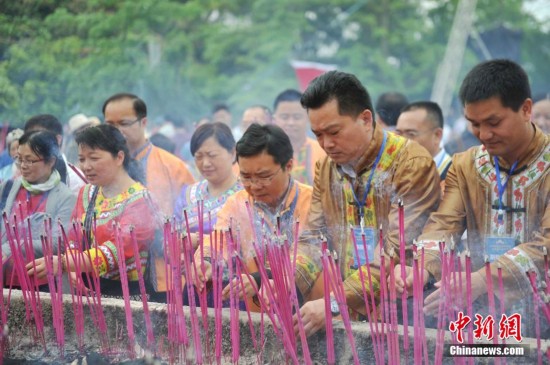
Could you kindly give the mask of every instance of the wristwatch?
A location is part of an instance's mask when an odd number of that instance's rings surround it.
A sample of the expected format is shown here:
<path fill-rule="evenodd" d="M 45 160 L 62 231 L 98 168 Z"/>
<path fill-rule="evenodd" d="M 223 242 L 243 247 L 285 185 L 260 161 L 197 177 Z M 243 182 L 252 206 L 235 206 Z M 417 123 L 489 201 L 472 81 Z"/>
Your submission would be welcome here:
<path fill-rule="evenodd" d="M 331 313 L 333 317 L 336 316 L 340 315 L 340 311 L 338 302 L 336 300 L 332 295 L 330 298 L 330 307 Z"/>

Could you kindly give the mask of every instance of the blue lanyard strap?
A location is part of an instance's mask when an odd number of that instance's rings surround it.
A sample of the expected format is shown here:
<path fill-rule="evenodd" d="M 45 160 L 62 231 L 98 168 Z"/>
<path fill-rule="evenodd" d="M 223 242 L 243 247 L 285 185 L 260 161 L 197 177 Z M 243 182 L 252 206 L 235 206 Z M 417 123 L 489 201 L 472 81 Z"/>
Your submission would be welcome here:
<path fill-rule="evenodd" d="M 503 205 L 502 198 L 509 180 L 517 166 L 518 160 L 514 162 L 510 169 L 507 177 L 504 183 L 502 183 L 500 175 L 500 169 L 498 157 L 494 157 L 495 162 L 497 187 L 498 193 L 498 207 L 499 205 L 498 218 L 499 224 L 502 224 L 503 220 Z"/>
<path fill-rule="evenodd" d="M 27 214 L 29 217 L 35 213 L 36 213 L 37 210 L 45 200 L 48 196 L 50 191 L 47 191 L 43 193 L 38 203 L 31 212 L 27 212 Z M 27 197 L 27 199 L 30 203 L 31 197 L 31 195 L 28 190 L 26 193 Z"/>
<path fill-rule="evenodd" d="M 353 196 L 358 208 L 359 208 L 359 212 L 360 218 L 363 218 L 364 212 L 364 207 L 366 204 L 366 200 L 371 187 L 372 182 L 376 168 L 377 168 L 385 148 L 387 137 L 386 131 L 384 131 L 383 139 L 382 144 L 378 152 L 378 154 L 371 169 L 371 171 L 367 183 L 366 183 L 362 201 L 359 200 L 353 188 L 351 189 Z"/>

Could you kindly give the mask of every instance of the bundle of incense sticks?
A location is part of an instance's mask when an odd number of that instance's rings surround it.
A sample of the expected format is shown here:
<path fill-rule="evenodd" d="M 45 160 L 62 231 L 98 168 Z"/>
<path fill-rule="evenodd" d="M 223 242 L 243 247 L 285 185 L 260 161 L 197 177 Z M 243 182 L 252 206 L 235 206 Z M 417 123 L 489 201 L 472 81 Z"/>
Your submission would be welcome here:
<path fill-rule="evenodd" d="M 178 233 L 172 227 L 170 220 L 166 219 L 164 226 L 164 255 L 166 262 L 167 298 L 168 330 L 168 336 L 170 357 L 170 361 L 173 362 L 178 358 L 184 358 L 189 344 L 189 339 L 187 331 L 185 314 L 183 310 L 183 301 L 181 279 L 182 268 L 181 265 L 181 247 L 177 237 Z"/>
<path fill-rule="evenodd" d="M 25 229 L 19 230 L 18 217 L 14 215 L 12 230 L 13 236 L 9 235 L 8 240 L 12 255 L 13 265 L 18 277 L 26 307 L 27 321 L 34 320 L 35 340 L 40 341 L 45 351 L 46 345 L 44 335 L 44 326 L 42 308 L 40 298 L 38 291 L 38 284 L 35 277 L 31 280 L 27 273 L 25 268 L 27 263 L 34 259 L 34 250 L 31 242 L 29 251 L 29 242 L 26 236 Z M 23 242 L 23 247 L 19 244 Z M 29 258 L 28 261 L 25 255 Z M 37 268 L 33 265 L 35 270 Z"/>
<path fill-rule="evenodd" d="M 196 364 L 202 364 L 203 360 L 202 345 L 201 341 L 198 315 L 196 305 L 195 291 L 193 285 L 186 285 L 188 298 L 189 298 L 189 314 L 191 326 L 191 332 L 193 340 L 193 345 L 195 358 L 194 360 Z M 175 243 L 178 246 L 173 248 L 173 253 L 174 257 L 183 257 L 184 272 L 186 273 L 186 280 L 192 283 L 198 275 L 196 265 L 194 265 L 192 243 L 188 235 L 179 235 L 180 241 Z M 174 277 L 173 285 L 181 285 L 181 279 L 177 281 L 177 277 Z M 182 271 L 180 269 L 180 276 Z"/>
<path fill-rule="evenodd" d="M 349 314 L 341 273 L 339 266 L 336 262 L 337 256 L 335 252 L 331 253 L 327 250 L 322 251 L 322 258 L 323 272 L 327 272 L 324 278 L 329 280 L 331 292 L 338 304 L 343 323 L 348 337 L 349 345 L 350 345 L 355 365 L 360 364 L 353 334 L 351 328 L 351 324 Z M 330 316 L 327 321 L 332 319 Z"/>
<path fill-rule="evenodd" d="M 69 283 L 71 299 L 71 303 L 74 316 L 75 330 L 79 349 L 82 350 L 84 345 L 83 341 L 84 339 L 84 312 L 82 300 L 82 296 L 78 295 L 76 292 L 80 290 L 74 286 L 72 280 L 68 279 Z M 65 255 L 67 260 L 74 262 L 75 255 L 71 250 L 70 244 L 65 230 L 63 226 L 59 220 L 58 222 L 58 226 L 61 233 L 61 245 L 66 251 Z M 60 248 L 58 252 L 61 252 L 61 248 Z"/>
<path fill-rule="evenodd" d="M 212 281 L 212 288 L 214 301 L 215 345 L 215 359 L 217 364 L 221 364 L 222 350 L 222 333 L 223 329 L 222 324 L 222 298 L 223 282 L 224 260 L 223 256 L 224 242 L 224 234 L 220 231 L 215 231 L 213 235 L 214 240 L 211 259 Z M 206 287 L 202 290 L 206 292 Z"/>
<path fill-rule="evenodd" d="M 328 270 L 324 270 L 323 266 L 324 291 L 325 311 L 326 322 L 325 320 L 326 330 L 327 361 L 328 365 L 335 365 L 335 360 L 334 335 L 333 331 L 332 314 L 330 302 L 330 285 L 328 275 Z M 328 252 L 328 246 L 326 240 L 322 238 L 322 252 Z M 378 357 L 376 357 L 376 362 L 378 365 Z M 352 237 L 354 237 L 353 230 L 351 233 Z M 371 330 L 372 332 L 372 325 Z"/>
<path fill-rule="evenodd" d="M 268 275 L 265 263 L 269 258 L 267 251 L 269 247 L 274 246 L 268 243 L 268 238 L 264 235 L 262 243 L 254 242 L 253 247 L 257 262 L 262 263 L 257 265 L 261 277 L 263 292 L 261 296 L 259 292 L 256 293 L 263 309 L 267 308 L 266 314 L 268 315 L 272 323 L 275 333 L 282 343 L 287 355 L 295 364 L 299 363 L 297 356 L 296 345 L 293 326 L 292 314 L 286 313 L 292 309 L 289 309 L 288 301 L 282 300 L 278 300 L 278 298 L 286 298 L 288 295 L 288 288 L 283 287 L 284 278 L 278 277 L 272 273 L 272 285 L 270 282 L 270 275 Z M 267 304 L 263 298 L 263 294 L 267 299 Z"/>
<path fill-rule="evenodd" d="M 76 235 L 78 244 L 78 248 L 76 252 L 70 251 L 74 253 L 75 271 L 77 280 L 76 284 L 84 295 L 89 309 L 92 320 L 98 328 L 102 345 L 102 352 L 108 354 L 111 350 L 110 339 L 108 335 L 107 326 L 101 302 L 101 294 L 100 277 L 89 269 L 91 265 L 90 258 L 86 250 L 91 249 L 98 250 L 98 244 L 95 240 L 96 234 L 96 230 L 95 213 L 92 227 L 93 231 L 91 235 L 86 232 L 82 222 L 74 222 L 73 225 Z M 83 277 L 86 277 L 86 285 L 84 282 Z"/>
<path fill-rule="evenodd" d="M 375 360 L 376 364 L 383 364 L 383 353 L 384 349 L 382 348 L 378 330 L 379 330 L 378 323 L 376 316 L 377 312 L 376 307 L 376 303 L 374 297 L 374 289 L 372 283 L 372 279 L 370 271 L 370 259 L 367 248 L 366 237 L 364 233 L 362 235 L 362 243 L 357 243 L 352 227 L 350 231 L 356 257 L 359 257 L 358 248 L 357 244 L 362 244 L 366 257 L 365 268 L 366 266 L 368 281 L 368 292 L 365 282 L 365 275 L 362 267 L 358 268 L 359 276 L 361 282 L 366 313 L 369 325 L 373 338 L 373 345 Z M 323 242 L 323 247 L 326 247 L 326 241 Z M 327 293 L 327 289 L 325 287 L 325 294 Z M 329 283 L 325 282 L 325 286 Z M 330 325 L 332 329 L 332 323 Z"/>
<path fill-rule="evenodd" d="M 143 306 L 143 312 L 146 329 L 147 339 L 147 348 L 151 351 L 155 351 L 155 340 L 151 320 L 148 303 L 145 282 L 143 275 L 143 268 L 141 262 L 141 258 L 136 236 L 133 225 L 129 229 L 131 242 L 131 246 L 134 253 L 134 258 L 136 265 L 140 290 L 142 304 Z"/>
<path fill-rule="evenodd" d="M 64 356 L 64 336 L 63 311 L 61 289 L 62 283 L 60 279 L 61 275 L 61 256 L 58 256 L 58 259 L 54 265 L 53 258 L 53 242 L 43 235 L 41 235 L 41 240 L 47 275 L 46 274 L 51 299 L 53 324 L 56 335 L 56 340 L 59 351 L 62 357 Z"/>
<path fill-rule="evenodd" d="M 226 239 L 229 255 L 228 265 L 229 271 L 230 299 L 230 334 L 232 350 L 231 362 L 237 365 L 240 355 L 240 332 L 239 309 L 239 292 L 236 280 L 232 280 L 236 277 L 235 253 L 237 249 L 230 230 L 226 231 Z"/>
<path fill-rule="evenodd" d="M 113 222 L 113 229 L 115 237 L 115 245 L 117 253 L 120 279 L 125 307 L 125 314 L 127 330 L 128 342 L 127 347 L 128 355 L 131 359 L 135 359 L 135 334 L 133 324 L 132 309 L 130 303 L 130 297 L 127 271 L 126 258 L 124 247 L 121 237 L 121 227 L 117 222 Z"/>

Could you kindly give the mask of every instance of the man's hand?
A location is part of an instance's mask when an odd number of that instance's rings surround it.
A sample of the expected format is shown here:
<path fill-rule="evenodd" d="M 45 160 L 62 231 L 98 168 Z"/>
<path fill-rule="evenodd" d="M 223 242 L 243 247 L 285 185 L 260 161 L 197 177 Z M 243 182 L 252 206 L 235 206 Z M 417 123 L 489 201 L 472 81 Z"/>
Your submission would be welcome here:
<path fill-rule="evenodd" d="M 231 287 L 233 287 L 233 290 L 237 290 L 240 300 L 244 299 L 243 296 L 243 289 L 241 286 L 241 281 L 237 276 L 222 290 L 222 299 L 227 300 L 230 295 Z M 249 280 L 246 274 L 241 274 L 242 281 L 244 285 L 244 289 L 246 297 L 251 297 L 255 295 L 256 291 L 255 292 L 256 283 Z"/>
<path fill-rule="evenodd" d="M 212 266 L 210 262 L 206 261 L 204 261 L 204 275 L 202 270 L 201 263 L 197 263 L 197 276 L 193 275 L 194 279 L 194 284 L 200 292 L 204 288 L 207 282 L 211 280 L 212 276 Z"/>
<path fill-rule="evenodd" d="M 467 297 L 466 272 L 458 273 L 456 282 L 451 279 L 449 285 L 448 295 L 452 296 L 452 302 L 456 303 L 459 297 L 462 297 L 465 303 Z M 438 313 L 442 290 L 442 282 L 438 281 L 435 285 L 438 289 L 425 298 L 424 303 L 424 313 L 429 315 L 436 316 Z M 481 295 L 486 292 L 485 281 L 481 274 L 478 272 L 471 273 L 472 301 L 474 301 Z M 462 292 L 460 290 L 458 274 L 462 276 L 461 283 L 462 281 Z M 451 302 L 448 299 L 445 305 Z"/>
<path fill-rule="evenodd" d="M 413 292 L 413 267 L 405 266 L 406 278 L 404 283 L 401 277 L 401 264 L 397 264 L 394 269 L 395 282 L 396 292 L 399 294 L 403 293 L 404 288 L 406 287 L 408 296 L 412 296 Z M 423 280 L 423 288 L 427 284 L 429 275 L 428 271 L 424 269 Z M 390 283 L 390 276 L 388 275 L 387 281 L 389 287 Z"/>
<path fill-rule="evenodd" d="M 299 331 L 298 320 L 297 315 L 301 315 L 302 324 L 303 324 L 306 336 L 308 337 L 312 335 L 321 329 L 325 327 L 326 314 L 325 311 L 325 302 L 323 298 L 312 301 L 306 302 L 300 309 L 300 314 L 294 314 L 293 318 L 295 336 L 299 336 Z M 330 317 L 329 320 L 333 320 Z"/>
<path fill-rule="evenodd" d="M 46 258 L 42 257 L 28 263 L 27 263 L 25 268 L 29 276 L 34 276 L 38 279 L 41 279 L 47 276 L 47 271 L 45 259 Z M 52 256 L 53 268 L 53 272 L 54 276 L 57 272 L 58 266 L 58 261 L 59 257 L 55 255 Z"/>

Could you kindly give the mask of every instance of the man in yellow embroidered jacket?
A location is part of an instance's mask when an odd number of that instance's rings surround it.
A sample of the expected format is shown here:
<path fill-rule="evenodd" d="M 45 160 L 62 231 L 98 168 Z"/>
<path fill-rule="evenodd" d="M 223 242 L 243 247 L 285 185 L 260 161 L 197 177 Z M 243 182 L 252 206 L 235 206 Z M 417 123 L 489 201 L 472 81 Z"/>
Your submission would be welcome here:
<path fill-rule="evenodd" d="M 368 92 L 354 75 L 336 71 L 331 71 L 320 76 L 311 83 L 301 99 L 302 105 L 307 109 L 313 132 L 328 156 L 317 163 L 311 206 L 306 226 L 308 230 L 301 237 L 296 277 L 296 284 L 305 299 L 308 295 L 321 271 L 317 257 L 320 246 L 306 244 L 321 233 L 327 238 L 329 249 L 337 251 L 348 307 L 357 313 L 365 313 L 364 297 L 358 269 L 362 270 L 366 279 L 366 257 L 355 257 L 350 226 L 354 232 L 364 232 L 369 241 L 369 263 L 377 296 L 380 278 L 380 250 L 376 240 L 379 225 L 383 227 L 385 234 L 384 255 L 388 255 L 392 249 L 399 254 L 398 227 L 398 199 L 403 199 L 405 208 L 405 229 L 408 257 L 411 257 L 410 246 L 414 237 L 419 234 L 430 212 L 436 209 L 440 197 L 439 178 L 432 158 L 426 150 L 417 143 L 383 130 L 375 124 L 372 103 Z M 305 302 L 300 311 L 307 334 L 311 334 L 325 326 L 325 308 L 324 299 Z"/>
<path fill-rule="evenodd" d="M 147 108 L 145 102 L 134 94 L 122 93 L 110 97 L 104 102 L 102 110 L 104 115 L 105 123 L 110 124 L 118 128 L 126 139 L 131 156 L 141 164 L 145 175 L 146 186 L 164 216 L 172 216 L 175 202 L 184 184 L 193 184 L 194 180 L 185 163 L 177 157 L 153 145 L 147 139 L 145 134 L 147 123 Z M 158 257 L 155 261 L 155 289 L 160 292 L 166 292 L 165 272 L 162 260 Z"/>
<path fill-rule="evenodd" d="M 467 228 L 468 234 L 467 240 L 472 262 L 472 291 L 472 300 L 487 296 L 485 258 L 492 261 L 491 269 L 493 284 L 498 288 L 498 266 L 502 267 L 505 303 L 508 308 L 519 301 L 527 301 L 534 296 L 526 272 L 535 271 L 539 286 L 544 277 L 544 247 L 550 252 L 550 146 L 550 138 L 531 122 L 532 102 L 528 76 L 520 66 L 508 60 L 492 60 L 478 65 L 471 70 L 462 83 L 460 94 L 465 116 L 472 125 L 474 134 L 483 144 L 455 155 L 447 175 L 445 193 L 438 210 L 431 215 L 418 242 L 425 247 L 425 279 L 431 275 L 436 280 L 441 280 L 441 264 L 437 241 L 441 240 L 459 242 L 462 234 Z M 437 290 L 425 299 L 424 313 L 437 314 L 441 290 Z M 523 314 L 534 314 L 533 307 L 526 306 Z M 402 292 L 403 282 L 398 278 L 397 289 Z M 412 283 L 412 273 L 407 279 L 407 284 Z M 526 321 L 533 323 L 531 315 Z"/>
<path fill-rule="evenodd" d="M 282 129 L 274 125 L 261 125 L 254 123 L 246 131 L 235 147 L 240 171 L 240 176 L 244 189 L 229 197 L 217 215 L 216 230 L 224 230 L 231 228 L 234 235 L 239 237 L 240 251 L 249 271 L 258 281 L 258 271 L 253 244 L 255 238 L 267 234 L 271 236 L 277 229 L 293 242 L 295 235 L 296 220 L 300 221 L 300 231 L 307 216 L 311 200 L 312 188 L 293 179 L 291 173 L 293 166 L 293 150 L 289 139 Z M 211 266 L 206 261 L 207 269 L 204 277 L 198 278 L 196 285 L 200 291 L 204 287 L 204 283 L 211 279 Z M 247 276 L 242 274 L 246 292 L 250 299 L 255 292 Z M 204 246 L 204 257 L 211 257 L 212 243 L 205 239 Z M 250 205 L 252 217 L 250 217 L 246 205 L 247 201 Z M 200 258 L 200 249 L 195 254 L 196 263 Z M 259 308 L 249 300 L 253 310 L 259 310 Z M 227 295 L 229 291 L 229 284 L 222 294 Z M 227 260 L 229 254 L 225 253 Z"/>

